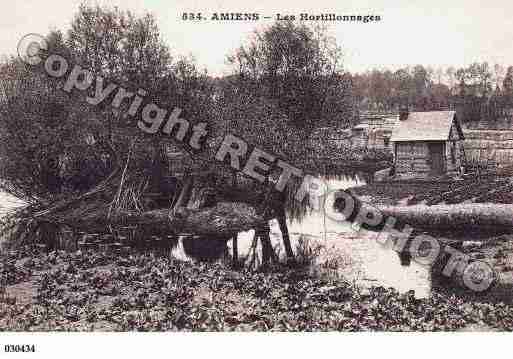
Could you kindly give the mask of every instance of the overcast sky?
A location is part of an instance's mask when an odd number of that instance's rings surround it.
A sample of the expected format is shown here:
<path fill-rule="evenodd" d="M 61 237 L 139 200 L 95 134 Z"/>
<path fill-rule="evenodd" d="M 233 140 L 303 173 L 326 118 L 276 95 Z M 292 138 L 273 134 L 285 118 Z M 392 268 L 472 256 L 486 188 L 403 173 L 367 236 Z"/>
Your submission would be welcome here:
<path fill-rule="evenodd" d="M 221 74 L 227 71 L 225 57 L 244 41 L 254 28 L 272 23 L 270 19 L 253 22 L 218 22 L 206 21 L 198 23 L 186 23 L 180 18 L 183 12 L 201 12 L 206 15 L 215 12 L 257 12 L 262 15 L 273 16 L 277 13 L 298 15 L 303 12 L 318 14 L 326 12 L 350 15 L 380 15 L 383 19 L 377 23 L 332 23 L 330 30 L 344 50 L 345 69 L 354 72 L 364 71 L 374 67 L 392 67 L 420 64 L 433 66 L 444 65 L 462 66 L 478 60 L 513 66 L 513 2 L 509 0 L 490 0 L 486 1 L 468 0 L 387 0 L 263 0 L 247 2 L 236 0 L 119 0 L 105 1 L 101 0 L 89 2 L 113 5 L 139 13 L 148 11 L 156 17 L 164 40 L 175 53 L 194 56 L 199 64 L 214 74 Z M 50 28 L 68 29 L 72 18 L 82 0 L 3 0 L 0 16 L 0 54 L 15 54 L 17 41 L 24 35 L 32 32 L 46 34 Z"/>

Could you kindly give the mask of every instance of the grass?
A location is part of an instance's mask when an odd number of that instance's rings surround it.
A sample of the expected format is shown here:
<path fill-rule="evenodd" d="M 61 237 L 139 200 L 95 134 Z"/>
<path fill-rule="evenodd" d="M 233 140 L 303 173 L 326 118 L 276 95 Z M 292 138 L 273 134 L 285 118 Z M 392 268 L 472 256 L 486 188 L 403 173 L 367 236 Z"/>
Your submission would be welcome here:
<path fill-rule="evenodd" d="M 314 266 L 322 251 L 324 246 L 318 243 L 314 243 L 308 236 L 300 235 L 296 246 L 295 255 L 295 261 L 298 267 L 310 267 Z"/>
<path fill-rule="evenodd" d="M 449 189 L 449 184 L 436 182 L 421 182 L 415 183 L 411 182 L 407 183 L 383 183 L 378 182 L 350 189 L 356 196 L 367 202 L 370 202 L 374 204 L 391 205 L 396 205 L 400 204 L 410 197 L 421 193 L 435 191 L 444 192 Z"/>

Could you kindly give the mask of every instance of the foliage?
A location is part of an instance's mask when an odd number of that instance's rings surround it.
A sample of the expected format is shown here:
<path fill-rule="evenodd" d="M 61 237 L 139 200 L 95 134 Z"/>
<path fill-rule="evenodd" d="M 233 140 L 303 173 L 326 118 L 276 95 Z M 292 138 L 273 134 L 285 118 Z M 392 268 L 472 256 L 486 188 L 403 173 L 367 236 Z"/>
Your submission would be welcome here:
<path fill-rule="evenodd" d="M 401 68 L 393 72 L 387 69 L 381 70 L 376 69 L 360 74 L 354 74 L 352 78 L 354 89 L 355 97 L 360 105 L 360 110 L 378 110 L 387 111 L 396 110 L 400 107 L 408 104 L 413 106 L 419 110 L 431 110 L 443 107 L 449 105 L 450 88 L 440 80 L 435 83 L 435 77 L 434 70 L 426 68 L 421 65 L 415 65 L 417 66 Z"/>
<path fill-rule="evenodd" d="M 434 68 L 421 65 L 409 66 L 392 71 L 388 69 L 374 69 L 361 74 L 352 74 L 353 93 L 361 111 L 396 111 L 402 106 L 408 105 L 417 111 L 425 111 L 445 109 L 452 107 L 458 109 L 464 122 L 469 122 L 481 120 L 494 120 L 506 115 L 506 111 L 513 103 L 512 81 L 513 68 L 509 67 L 507 71 L 499 64 L 492 66 L 486 62 L 481 63 L 475 62 L 466 67 L 457 68 L 451 67 L 442 67 Z"/>
<path fill-rule="evenodd" d="M 48 79 L 40 68 L 35 71 L 14 59 L 8 59 L 1 65 L 0 84 L 2 89 L 0 123 L 2 142 L 0 149 L 3 187 L 11 193 L 30 202 L 52 201 L 63 192 L 84 192 L 100 182 L 117 166 L 124 165 L 134 138 L 136 143 L 130 166 L 133 171 L 127 180 L 129 187 L 142 187 L 149 177 L 157 177 L 166 171 L 165 163 L 161 161 L 165 147 L 157 136 L 149 140 L 141 136 L 141 131 L 132 126 L 126 133 L 126 108 L 114 109 L 107 105 L 108 101 L 94 107 L 86 105 L 84 93 L 77 91 L 66 94 L 60 90 L 63 80 Z M 200 73 L 191 59 L 171 57 L 169 50 L 162 42 L 154 18 L 149 14 L 137 18 L 129 12 L 113 9 L 81 5 L 66 35 L 59 31 L 53 31 L 47 36 L 50 52 L 61 54 L 72 63 L 78 64 L 109 81 L 133 90 L 143 88 L 149 93 L 147 100 L 165 106 L 182 108 L 184 114 L 195 121 L 209 121 L 212 113 L 211 87 L 206 74 Z M 88 95 L 94 91 L 91 86 Z"/>
<path fill-rule="evenodd" d="M 21 298 L 15 295 L 10 286 L 6 287 L 6 295 L 0 302 L 0 328 L 13 331 L 90 331 L 94 330 L 121 331 L 299 331 L 441 331 L 456 330 L 467 325 L 488 325 L 503 330 L 513 330 L 513 312 L 511 305 L 480 301 L 468 302 L 461 296 L 446 296 L 435 293 L 427 299 L 417 299 L 412 292 L 401 294 L 391 288 L 375 287 L 368 289 L 359 289 L 341 280 L 315 278 L 303 272 L 287 271 L 270 272 L 234 271 L 219 264 L 194 264 L 181 262 L 170 258 L 138 253 L 125 256 L 107 252 L 70 252 L 58 251 L 46 253 L 33 248 L 27 248 L 15 254 L 2 258 L 1 276 L 10 275 L 12 266 L 17 267 L 16 277 L 8 280 L 29 293 L 33 293 L 33 298 Z"/>
<path fill-rule="evenodd" d="M 296 257 L 295 256 L 297 267 L 306 267 L 306 268 L 314 266 L 324 246 L 318 243 L 314 243 L 310 238 L 303 235 L 299 236 L 295 251 Z"/>
<path fill-rule="evenodd" d="M 74 18 L 66 38 L 66 45 L 72 53 L 75 61 L 98 76 L 103 76 L 119 83 L 128 83 L 145 89 L 151 92 L 159 84 L 156 80 L 164 78 L 170 71 L 171 55 L 167 46 L 163 44 L 154 18 L 149 14 L 138 17 L 128 11 L 124 11 L 117 8 L 104 8 L 82 4 Z"/>
<path fill-rule="evenodd" d="M 318 27 L 311 28 L 303 24 L 296 24 L 291 21 L 281 21 L 254 33 L 248 44 L 241 46 L 228 60 L 233 66 L 240 90 L 245 89 L 249 95 L 262 97 L 274 104 L 296 130 L 310 132 L 316 127 L 331 125 L 340 125 L 349 122 L 354 113 L 350 99 L 350 84 L 344 76 L 342 69 L 341 49 L 327 33 L 326 29 Z"/>
<path fill-rule="evenodd" d="M 88 136 L 97 130 L 97 123 L 90 121 L 91 111 L 87 107 L 67 97 L 41 74 L 33 71 L 17 60 L 11 59 L 1 65 L 0 84 L 3 93 L 0 109 L 0 152 L 2 187 L 8 192 L 29 202 L 41 199 L 48 199 L 67 189 L 76 189 L 72 173 L 84 163 L 88 162 L 87 172 L 89 176 L 103 177 L 107 171 L 106 166 L 105 152 L 100 141 L 92 145 L 88 140 Z M 89 181 L 81 181 L 81 185 L 96 183 L 96 178 Z"/>

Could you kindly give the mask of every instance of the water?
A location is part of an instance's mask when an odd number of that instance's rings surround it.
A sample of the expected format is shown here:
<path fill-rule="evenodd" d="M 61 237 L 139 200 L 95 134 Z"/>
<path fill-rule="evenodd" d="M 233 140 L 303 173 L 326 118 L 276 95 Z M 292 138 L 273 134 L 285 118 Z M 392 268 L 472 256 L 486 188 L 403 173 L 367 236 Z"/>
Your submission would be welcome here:
<path fill-rule="evenodd" d="M 330 259 L 335 259 L 338 264 L 338 272 L 350 281 L 362 286 L 378 285 L 388 287 L 393 287 L 402 293 L 413 289 L 417 297 L 421 298 L 429 296 L 431 289 L 431 273 L 430 269 L 413 261 L 407 266 L 402 266 L 398 254 L 391 249 L 385 247 L 375 240 L 376 233 L 363 231 L 355 231 L 348 222 L 339 222 L 324 216 L 320 210 L 307 215 L 301 222 L 289 222 L 288 226 L 293 248 L 296 248 L 300 237 L 308 238 L 311 245 L 319 244 L 323 246 L 317 263 L 324 263 Z M 247 254 L 252 241 L 253 231 L 238 234 L 238 247 L 240 253 Z M 336 181 L 329 181 L 329 189 L 343 189 L 365 184 L 360 180 L 347 179 Z M 271 239 L 274 245 L 281 246 L 281 234 L 277 222 L 273 221 L 271 225 Z M 283 250 L 279 251 L 283 254 Z"/>
<path fill-rule="evenodd" d="M 431 290 L 431 274 L 429 268 L 412 261 L 409 266 L 402 266 L 397 253 L 389 248 L 384 247 L 374 239 L 375 233 L 354 230 L 349 223 L 336 221 L 323 215 L 322 211 L 315 211 L 299 221 L 289 222 L 288 226 L 293 249 L 297 248 L 300 238 L 307 239 L 310 246 L 320 246 L 320 254 L 316 261 L 320 265 L 330 266 L 330 263 L 336 263 L 336 273 L 361 286 L 377 285 L 396 288 L 400 292 L 414 290 L 417 297 L 428 297 Z M 164 240 L 160 239 L 160 243 L 171 252 L 172 256 L 182 260 L 190 261 L 212 257 L 221 257 L 231 252 L 232 242 L 214 242 L 189 236 L 182 236 L 178 238 Z M 248 257 L 252 247 L 254 231 L 250 231 L 238 234 L 238 249 L 240 258 Z M 343 189 L 364 184 L 363 180 L 353 179 L 327 181 L 331 189 Z M 276 221 L 271 221 L 271 240 L 281 256 L 284 256 L 279 227 Z M 17 199 L 4 193 L 0 193 L 0 214 L 21 204 Z M 103 242 L 106 240 L 92 238 L 91 242 Z M 259 253 L 259 247 L 254 253 Z M 111 239 L 115 242 L 120 240 Z"/>
<path fill-rule="evenodd" d="M 0 216 L 17 207 L 21 206 L 25 203 L 24 202 L 13 196 L 7 193 L 3 192 L 0 191 Z"/>

